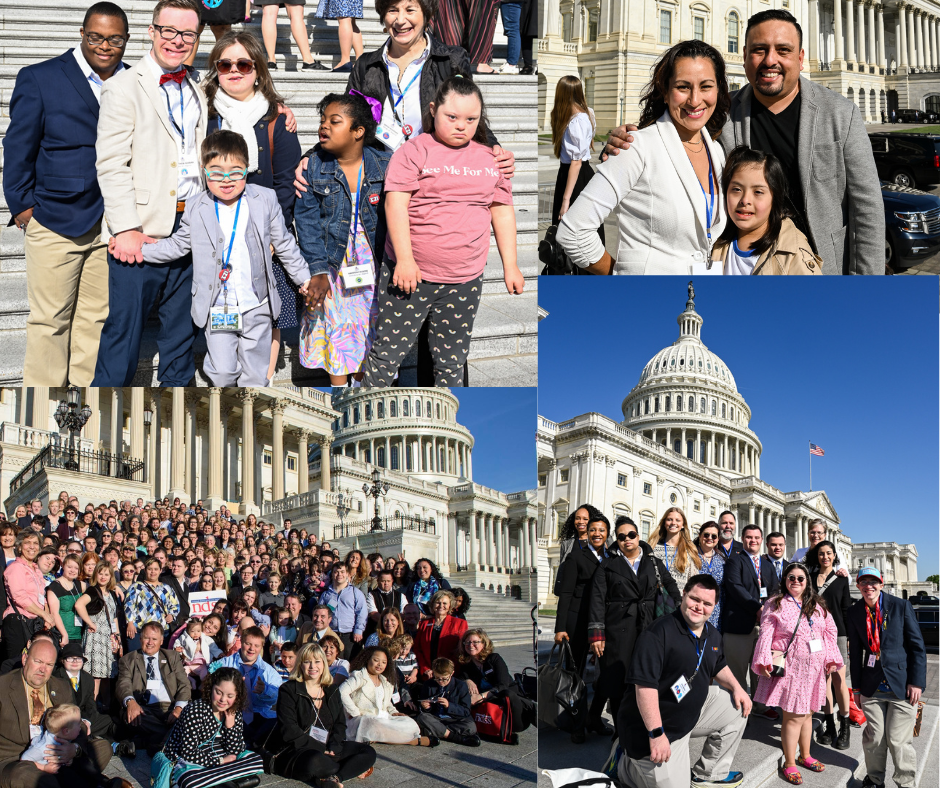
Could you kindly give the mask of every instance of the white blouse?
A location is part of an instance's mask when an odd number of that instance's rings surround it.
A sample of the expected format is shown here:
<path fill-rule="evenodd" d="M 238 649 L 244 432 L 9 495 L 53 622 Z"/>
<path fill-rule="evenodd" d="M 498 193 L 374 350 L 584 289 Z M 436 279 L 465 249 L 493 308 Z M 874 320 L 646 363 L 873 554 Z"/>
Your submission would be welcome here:
<path fill-rule="evenodd" d="M 590 117 L 582 112 L 576 113 L 570 120 L 564 133 L 560 154 L 560 163 L 569 164 L 574 160 L 585 161 L 591 159 L 591 143 L 595 134 L 593 110 L 589 109 Z"/>

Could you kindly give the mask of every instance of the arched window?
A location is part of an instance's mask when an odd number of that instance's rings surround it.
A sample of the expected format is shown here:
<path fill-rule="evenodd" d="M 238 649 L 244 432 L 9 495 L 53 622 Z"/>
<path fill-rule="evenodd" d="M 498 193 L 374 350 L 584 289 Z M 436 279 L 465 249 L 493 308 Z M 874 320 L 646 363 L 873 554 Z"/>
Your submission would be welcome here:
<path fill-rule="evenodd" d="M 733 11 L 728 15 L 728 42 L 727 51 L 734 54 L 738 53 L 739 23 L 739 19 L 737 13 Z"/>
<path fill-rule="evenodd" d="M 399 451 L 398 446 L 394 445 L 390 447 L 391 461 L 391 470 L 399 470 Z"/>
<path fill-rule="evenodd" d="M 689 396 L 688 401 L 688 405 L 687 409 L 689 413 L 694 413 L 695 408 L 694 407 L 694 398 L 691 396 Z"/>
<path fill-rule="evenodd" d="M 666 394 L 665 399 L 665 411 L 670 413 L 671 409 L 671 396 Z"/>
<path fill-rule="evenodd" d="M 377 465 L 381 467 L 386 467 L 385 456 L 385 451 L 384 447 L 379 447 L 376 449 L 377 461 Z"/>
<path fill-rule="evenodd" d="M 687 440 L 686 444 L 686 456 L 690 459 L 694 459 L 694 440 Z"/>
<path fill-rule="evenodd" d="M 677 412 L 681 412 L 683 409 L 683 398 L 680 394 L 676 399 L 676 406 Z"/>
<path fill-rule="evenodd" d="M 343 416 L 343 427 L 348 427 L 349 425 L 349 415 L 348 411 L 344 411 Z"/>
<path fill-rule="evenodd" d="M 445 452 L 442 446 L 439 450 L 439 472 L 445 472 L 446 470 L 445 456 Z"/>
<path fill-rule="evenodd" d="M 365 417 L 368 422 L 372 419 L 372 406 L 370 402 L 366 402 L 365 405 Z"/>
<path fill-rule="evenodd" d="M 674 441 L 673 450 L 678 454 L 682 453 L 681 452 L 681 439 L 675 439 Z"/>
<path fill-rule="evenodd" d="M 406 399 L 402 403 L 402 415 L 406 417 L 410 415 L 410 401 Z"/>
<path fill-rule="evenodd" d="M 722 402 L 721 409 L 721 416 L 723 419 L 726 418 L 726 404 Z"/>
<path fill-rule="evenodd" d="M 381 419 L 385 417 L 385 413 L 384 400 L 377 401 L 377 417 Z"/>
<path fill-rule="evenodd" d="M 650 407 L 650 403 L 648 397 L 645 403 L 645 408 L 644 415 L 648 415 L 649 413 Z"/>
<path fill-rule="evenodd" d="M 356 424 L 360 423 L 360 411 L 359 406 L 354 406 L 353 413 L 353 423 Z"/>
<path fill-rule="evenodd" d="M 421 405 L 421 401 L 416 399 L 414 404 L 415 414 L 413 414 L 417 417 L 421 417 L 421 411 L 422 413 Z"/>
<path fill-rule="evenodd" d="M 711 400 L 711 415 L 716 417 L 717 413 L 717 404 L 715 400 Z"/>
<path fill-rule="evenodd" d="M 700 413 L 705 415 L 706 411 L 706 400 L 703 396 L 701 399 L 700 397 Z"/>
<path fill-rule="evenodd" d="M 436 418 L 439 419 L 441 418 L 440 403 L 436 403 L 436 407 L 435 410 L 436 414 Z"/>
<path fill-rule="evenodd" d="M 390 417 L 397 417 L 397 401 L 393 399 L 389 404 L 389 413 Z"/>
<path fill-rule="evenodd" d="M 431 418 L 432 414 L 431 400 L 427 400 L 426 403 L 426 411 L 425 411 L 428 418 Z"/>
<path fill-rule="evenodd" d="M 654 412 L 658 413 L 660 410 L 660 399 L 657 395 L 654 399 Z"/>

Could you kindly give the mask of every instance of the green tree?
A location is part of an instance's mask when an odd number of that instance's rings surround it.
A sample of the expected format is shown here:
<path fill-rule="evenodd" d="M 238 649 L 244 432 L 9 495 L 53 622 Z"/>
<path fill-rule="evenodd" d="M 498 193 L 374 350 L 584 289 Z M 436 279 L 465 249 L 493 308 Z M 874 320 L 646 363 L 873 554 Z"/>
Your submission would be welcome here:
<path fill-rule="evenodd" d="M 940 586 L 940 575 L 934 574 L 926 578 L 926 582 L 930 582 L 936 586 Z"/>

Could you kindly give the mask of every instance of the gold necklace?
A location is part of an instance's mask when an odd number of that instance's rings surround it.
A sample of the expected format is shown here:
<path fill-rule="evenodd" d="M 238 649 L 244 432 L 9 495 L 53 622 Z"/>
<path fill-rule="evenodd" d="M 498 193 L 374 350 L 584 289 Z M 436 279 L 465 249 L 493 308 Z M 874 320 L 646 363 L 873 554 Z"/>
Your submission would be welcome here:
<path fill-rule="evenodd" d="M 701 151 L 704 147 L 704 139 L 700 137 L 699 147 L 694 149 L 690 148 L 691 152 L 695 152 L 696 153 Z M 691 144 L 691 141 L 682 143 L 687 146 Z"/>

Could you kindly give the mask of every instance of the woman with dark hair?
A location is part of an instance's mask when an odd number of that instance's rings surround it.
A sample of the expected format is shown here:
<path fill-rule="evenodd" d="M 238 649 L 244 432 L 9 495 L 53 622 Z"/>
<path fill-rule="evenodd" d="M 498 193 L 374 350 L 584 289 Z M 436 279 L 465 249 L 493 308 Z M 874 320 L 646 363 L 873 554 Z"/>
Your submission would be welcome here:
<path fill-rule="evenodd" d="M 228 634 L 225 619 L 220 615 L 216 613 L 211 613 L 203 619 L 203 634 L 208 636 L 219 649 L 224 653 L 228 650 Z"/>
<path fill-rule="evenodd" d="M 714 609 L 709 618 L 709 623 L 721 632 L 721 607 L 722 587 L 725 558 L 723 553 L 716 549 L 720 539 L 720 529 L 717 523 L 713 521 L 708 521 L 701 526 L 698 535 L 693 542 L 697 548 L 700 561 L 700 573 L 708 574 L 714 578 L 719 586 L 719 591 Z"/>
<path fill-rule="evenodd" d="M 244 679 L 237 669 L 223 666 L 207 676 L 202 684 L 201 697 L 191 701 L 186 705 L 171 731 L 162 751 L 173 765 L 171 788 L 194 788 L 201 785 L 237 784 L 238 788 L 253 788 L 260 783 L 260 776 L 263 772 L 262 756 L 245 748 L 243 711 L 248 707 L 248 695 Z"/>
<path fill-rule="evenodd" d="M 367 744 L 347 740 L 346 732 L 347 722 L 339 689 L 328 669 L 327 660 L 319 644 L 309 643 L 301 647 L 289 677 L 281 687 L 276 705 L 277 726 L 270 739 L 286 745 L 275 754 L 273 768 L 274 774 L 322 788 L 332 788 L 341 785 L 341 780 L 370 775 L 376 758 L 375 750 Z"/>
<path fill-rule="evenodd" d="M 721 174 L 725 156 L 716 139 L 725 123 L 731 103 L 723 56 L 713 47 L 699 40 L 682 41 L 669 49 L 654 67 L 652 79 L 641 100 L 641 118 L 631 146 L 600 165 L 594 177 L 558 225 L 557 241 L 576 265 L 598 274 L 688 274 L 707 270 L 712 242 L 720 236 L 727 218 L 721 191 Z M 619 225 L 619 245 L 615 261 L 605 250 L 595 230 L 615 210 Z"/>
<path fill-rule="evenodd" d="M 391 570 L 393 574 L 394 586 L 397 589 L 405 589 L 409 587 L 412 582 L 412 572 L 408 562 L 403 559 L 395 562 Z"/>
<path fill-rule="evenodd" d="M 137 650 L 140 646 L 140 630 L 145 623 L 155 621 L 166 631 L 179 614 L 180 606 L 175 592 L 167 585 L 159 581 L 162 567 L 157 559 L 149 557 L 144 564 L 143 578 L 131 585 L 125 597 L 124 606 L 127 622 L 128 651 Z"/>
<path fill-rule="evenodd" d="M 823 540 L 810 549 L 805 558 L 814 591 L 823 599 L 836 624 L 838 649 L 844 665 L 827 677 L 824 727 L 820 727 L 816 739 L 819 744 L 831 745 L 836 749 L 847 749 L 850 745 L 850 726 L 848 717 L 850 709 L 850 691 L 845 675 L 848 656 L 846 623 L 849 609 L 852 604 L 847 577 L 838 574 L 836 569 L 839 565 L 839 560 L 834 542 Z M 839 704 L 839 729 L 836 733 L 833 711 L 833 695 Z"/>
<path fill-rule="evenodd" d="M 646 543 L 640 540 L 638 529 L 632 519 L 622 516 L 616 519 L 615 542 L 594 575 L 590 591 L 588 636 L 591 651 L 600 659 L 600 673 L 588 717 L 588 728 L 600 732 L 612 732 L 601 718 L 605 703 L 609 697 L 612 717 L 616 720 L 636 639 L 653 622 L 656 591 L 659 579 L 678 607 L 682 594 L 663 563 Z"/>
<path fill-rule="evenodd" d="M 569 515 L 561 529 L 558 537 L 560 545 L 559 568 L 563 565 L 566 559 L 578 541 L 587 542 L 587 525 L 600 512 L 588 503 L 578 507 L 573 513 Z"/>
<path fill-rule="evenodd" d="M 759 636 L 755 646 L 751 669 L 761 677 L 754 699 L 756 703 L 780 707 L 782 711 L 781 738 L 784 765 L 780 769 L 780 776 L 791 784 L 798 785 L 803 782 L 797 765 L 818 773 L 824 771 L 824 764 L 810 756 L 812 733 L 812 714 L 825 703 L 826 677 L 844 665 L 838 649 L 835 621 L 822 598 L 813 590 L 808 569 L 804 564 L 792 563 L 785 567 L 780 590 L 765 603 L 761 612 Z M 785 653 L 785 674 L 780 677 L 772 677 L 775 660 Z M 795 756 L 799 746 L 800 757 Z"/>
<path fill-rule="evenodd" d="M 461 619 L 466 620 L 466 615 L 471 605 L 471 599 L 468 593 L 462 588 L 453 588 L 452 592 L 455 598 L 455 609 L 450 614 Z"/>
<path fill-rule="evenodd" d="M 377 630 L 369 635 L 364 644 L 364 648 L 380 645 L 386 645 L 389 640 L 404 634 L 404 625 L 400 611 L 395 607 L 388 607 L 380 614 Z"/>
<path fill-rule="evenodd" d="M 405 595 L 411 602 L 419 607 L 424 615 L 430 615 L 428 603 L 439 590 L 451 590 L 450 584 L 441 574 L 438 568 L 430 559 L 420 557 L 414 566 L 414 576 L 412 581 L 405 591 Z"/>

